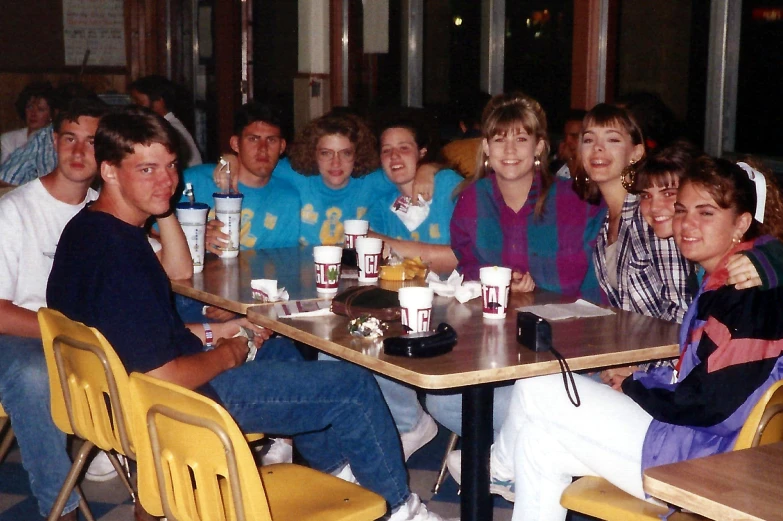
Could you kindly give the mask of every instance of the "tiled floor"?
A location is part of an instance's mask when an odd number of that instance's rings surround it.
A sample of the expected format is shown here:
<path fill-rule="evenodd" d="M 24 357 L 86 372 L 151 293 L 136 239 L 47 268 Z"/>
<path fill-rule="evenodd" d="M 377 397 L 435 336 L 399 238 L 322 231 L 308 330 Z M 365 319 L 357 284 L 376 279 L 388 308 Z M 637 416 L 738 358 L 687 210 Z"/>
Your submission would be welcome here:
<path fill-rule="evenodd" d="M 444 516 L 459 517 L 459 500 L 456 484 L 449 476 L 437 496 L 433 497 L 431 492 L 448 439 L 448 432 L 442 428 L 435 440 L 411 457 L 409 461 L 411 488 L 427 502 L 430 509 Z M 30 492 L 27 476 L 21 464 L 18 449 L 14 449 L 0 468 L 0 521 L 40 521 L 36 503 Z M 82 488 L 92 511 L 97 521 L 129 521 L 133 520 L 132 505 L 126 491 L 118 479 L 102 483 L 83 482 Z M 496 496 L 494 517 L 494 521 L 510 521 L 512 504 Z"/>

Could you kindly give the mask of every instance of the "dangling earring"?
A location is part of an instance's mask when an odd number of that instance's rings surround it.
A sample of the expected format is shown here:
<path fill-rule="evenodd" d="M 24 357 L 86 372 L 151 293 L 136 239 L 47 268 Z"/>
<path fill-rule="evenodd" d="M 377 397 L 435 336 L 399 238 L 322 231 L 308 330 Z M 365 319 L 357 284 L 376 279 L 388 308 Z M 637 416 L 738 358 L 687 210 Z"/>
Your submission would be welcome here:
<path fill-rule="evenodd" d="M 486 157 L 483 163 L 485 171 L 485 172 L 489 172 L 490 168 L 489 164 L 488 157 Z"/>
<path fill-rule="evenodd" d="M 540 175 L 541 173 L 541 162 L 539 156 L 536 156 L 534 162 L 534 167 L 535 173 Z"/>
<path fill-rule="evenodd" d="M 630 192 L 633 188 L 636 174 L 635 161 L 633 160 L 622 170 L 621 177 L 621 184 L 626 190 Z"/>

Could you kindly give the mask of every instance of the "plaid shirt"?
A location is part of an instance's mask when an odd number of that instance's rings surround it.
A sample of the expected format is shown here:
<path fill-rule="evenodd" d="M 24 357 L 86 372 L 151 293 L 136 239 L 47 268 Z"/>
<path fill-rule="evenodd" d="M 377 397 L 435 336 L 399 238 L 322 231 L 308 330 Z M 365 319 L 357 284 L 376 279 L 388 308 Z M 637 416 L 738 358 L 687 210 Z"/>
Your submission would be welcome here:
<path fill-rule="evenodd" d="M 570 295 L 581 294 L 588 298 L 595 298 L 599 293 L 594 271 L 591 266 L 593 245 L 605 212 L 605 206 L 590 205 L 580 200 L 570 187 L 570 181 L 555 181 L 549 188 L 542 216 L 536 217 L 534 212 L 541 186 L 540 177 L 535 177 L 525 204 L 517 213 L 506 205 L 493 174 L 481 179 L 464 190 L 459 196 L 451 221 L 451 245 L 459 261 L 458 270 L 469 280 L 478 280 L 480 267 L 496 265 L 509 267 L 517 271 L 530 273 L 539 288 Z"/>
<path fill-rule="evenodd" d="M 627 194 L 620 217 L 618 237 L 617 281 L 618 287 L 614 288 L 609 284 L 606 263 L 606 251 L 609 220 L 607 216 L 599 233 L 593 258 L 599 283 L 612 305 L 616 307 L 669 321 L 682 322 L 686 311 L 694 296 L 694 268 L 680 253 L 672 238 L 664 240 L 657 238 L 650 227 L 641 216 L 638 195 Z"/>
<path fill-rule="evenodd" d="M 0 180 L 13 185 L 21 185 L 47 174 L 55 169 L 57 165 L 57 156 L 54 145 L 52 124 L 33 134 L 25 146 L 14 151 L 5 163 L 0 166 Z"/>

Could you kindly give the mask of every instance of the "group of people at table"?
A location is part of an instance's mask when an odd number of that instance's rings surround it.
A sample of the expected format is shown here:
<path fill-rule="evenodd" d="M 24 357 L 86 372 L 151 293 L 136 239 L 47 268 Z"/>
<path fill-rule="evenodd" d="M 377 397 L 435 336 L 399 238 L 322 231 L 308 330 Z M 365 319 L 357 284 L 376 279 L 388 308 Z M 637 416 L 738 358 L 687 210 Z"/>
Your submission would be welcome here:
<path fill-rule="evenodd" d="M 492 97 L 483 112 L 476 173 L 465 178 L 424 160 L 429 147 L 415 124 L 401 120 L 386 124 L 375 136 L 361 118 L 340 111 L 312 120 L 288 147 L 279 110 L 272 105 L 252 101 L 237 111 L 228 162 L 236 188 L 244 195 L 240 243 L 244 250 L 342 243 L 344 219 L 368 219 L 372 232 L 398 253 L 457 269 L 468 279 L 477 279 L 479 267 L 497 265 L 513 269 L 511 292 L 530 292 L 536 288 L 608 301 L 613 306 L 682 324 L 680 360 L 576 376 L 582 406 L 573 407 L 558 376 L 529 378 L 495 389 L 495 442 L 491 454 L 492 491 L 515 500 L 513 520 L 565 519 L 559 496 L 575 475 L 598 475 L 642 499 L 642 472 L 646 467 L 728 451 L 755 400 L 782 375 L 781 239 L 783 235 L 783 205 L 773 176 L 759 164 L 708 157 L 683 141 L 647 151 L 641 129 L 627 109 L 603 103 L 591 109 L 583 120 L 578 149 L 581 164 L 570 180 L 556 179 L 547 168 L 550 149 L 545 110 L 527 95 L 511 93 Z M 70 466 L 63 435 L 52 424 L 48 408 L 48 382 L 35 313 L 44 304 L 103 332 L 129 371 L 138 371 L 194 389 L 222 403 L 245 432 L 263 432 L 290 438 L 308 465 L 367 487 L 387 499 L 391 520 L 439 520 L 409 488 L 404 460 L 438 430 L 432 417 L 455 432 L 460 432 L 460 394 L 427 394 L 425 413 L 415 390 L 342 361 L 304 361 L 292 342 L 229 312 L 179 300 L 175 307 L 169 280 L 193 276 L 190 252 L 171 207 L 180 180 L 191 184 L 197 201 L 208 202 L 224 180 L 217 165 L 198 165 L 178 174 L 179 135 L 162 116 L 135 106 L 110 111 L 96 102 L 76 99 L 58 113 L 52 125 L 58 166 L 0 198 L 0 220 L 8 230 L 0 238 L 0 400 L 11 418 L 41 513 L 46 516 Z M 218 253 L 227 239 L 214 219 L 207 226 L 207 249 Z M 247 363 L 248 340 L 234 337 L 241 326 L 252 330 L 259 352 Z M 71 496 L 62 517 L 74 519 L 78 498 Z M 454 476 L 459 481 L 459 451 L 449 457 Z M 147 226 L 157 224 L 153 239 Z"/>

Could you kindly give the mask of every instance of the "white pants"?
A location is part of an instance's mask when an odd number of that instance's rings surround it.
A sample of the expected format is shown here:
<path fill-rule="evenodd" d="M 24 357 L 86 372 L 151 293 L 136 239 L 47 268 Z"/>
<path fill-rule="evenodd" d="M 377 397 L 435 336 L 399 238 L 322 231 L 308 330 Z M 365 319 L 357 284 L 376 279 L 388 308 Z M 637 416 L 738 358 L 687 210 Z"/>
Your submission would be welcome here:
<path fill-rule="evenodd" d="M 644 498 L 641 468 L 642 445 L 652 418 L 630 398 L 608 386 L 579 375 L 574 375 L 582 406 L 576 408 L 568 399 L 561 374 L 518 380 L 515 386 L 507 418 L 492 449 L 491 466 L 493 475 L 506 479 L 513 477 L 516 481 L 516 499 L 512 521 L 550 520 L 565 520 L 566 511 L 560 504 L 561 494 L 575 476 L 591 475 L 604 477 L 616 486 L 637 497 Z"/>

